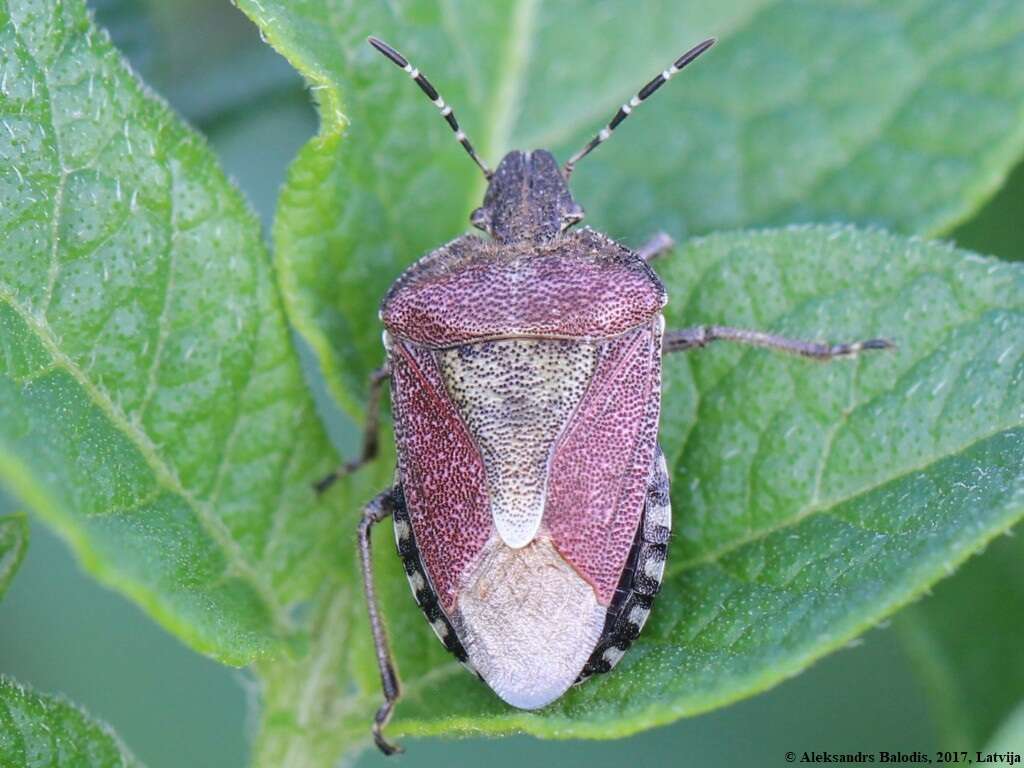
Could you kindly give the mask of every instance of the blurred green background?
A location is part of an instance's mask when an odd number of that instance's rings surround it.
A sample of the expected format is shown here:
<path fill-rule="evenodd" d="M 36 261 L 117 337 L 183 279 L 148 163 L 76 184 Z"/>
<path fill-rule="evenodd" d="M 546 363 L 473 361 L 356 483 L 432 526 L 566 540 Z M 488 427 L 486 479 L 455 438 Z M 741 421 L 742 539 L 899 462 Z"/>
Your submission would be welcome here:
<path fill-rule="evenodd" d="M 27 559 L 0 611 L 0 670 L 43 691 L 63 693 L 112 725 L 147 766 L 244 766 L 247 755 L 247 738 L 255 723 L 254 684 L 244 671 L 233 671 L 196 655 L 153 624 L 138 608 L 84 576 L 61 541 L 35 522 Z M 537 763 L 597 767 L 617 765 L 783 765 L 786 750 L 846 751 L 972 749 L 982 745 L 947 743 L 950 715 L 948 702 L 928 701 L 937 691 L 935 680 L 915 674 L 928 663 L 914 657 L 923 647 L 910 619 L 898 617 L 893 626 L 873 630 L 852 647 L 825 659 L 804 674 L 756 698 L 626 740 L 610 742 L 543 742 L 527 739 L 410 742 L 404 765 L 461 765 L 486 761 L 495 767 Z M 316 116 L 301 81 L 291 68 L 259 39 L 254 27 L 227 2 L 208 0 L 92 0 L 97 18 L 146 81 L 207 138 L 269 228 L 277 192 L 289 160 L 316 129 Z M 1002 192 L 953 235 L 959 245 L 1013 259 L 1020 253 L 1024 166 L 1018 168 Z M 1010 577 L 1024 586 L 1024 567 L 1005 539 L 925 600 L 951 597 L 993 558 L 1018 569 Z M 355 445 L 346 425 L 334 418 L 331 432 L 344 444 Z M 363 766 L 385 764 L 377 754 L 366 751 L 357 762 Z M 1008 700 L 1024 698 L 1024 689 L 1001 691 Z M 10 500 L 0 495 L 0 513 L 11 508 Z M 970 615 L 957 617 L 969 628 Z"/>

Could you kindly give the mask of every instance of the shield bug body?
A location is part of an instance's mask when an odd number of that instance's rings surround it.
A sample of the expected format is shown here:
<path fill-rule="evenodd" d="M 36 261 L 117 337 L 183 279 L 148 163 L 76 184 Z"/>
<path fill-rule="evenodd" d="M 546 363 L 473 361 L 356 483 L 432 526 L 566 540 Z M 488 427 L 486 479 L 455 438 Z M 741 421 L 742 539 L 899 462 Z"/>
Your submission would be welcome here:
<path fill-rule="evenodd" d="M 661 582 L 671 524 L 668 471 L 657 443 L 662 355 L 729 339 L 823 360 L 889 346 L 884 340 L 832 345 L 789 339 L 767 333 L 712 325 L 664 332 L 666 291 L 647 261 L 673 245 L 665 234 L 634 251 L 593 230 L 570 230 L 584 215 L 567 188 L 573 165 L 606 139 L 636 107 L 715 42 L 710 39 L 689 50 L 621 107 L 609 124 L 561 168 L 547 150 L 509 152 L 493 174 L 476 153 L 448 106 L 425 77 L 392 47 L 370 37 L 371 45 L 408 74 L 434 103 L 489 182 L 483 203 L 470 218 L 490 239 L 465 234 L 421 258 L 391 287 L 381 307 L 387 363 L 372 376 L 363 455 L 319 483 L 321 489 L 376 455 L 380 387 L 390 379 L 399 463 L 395 486 L 369 502 L 358 526 L 361 564 L 385 699 L 372 725 L 376 743 L 386 754 L 396 750 L 381 734 L 400 692 L 375 594 L 370 557 L 370 527 L 391 514 L 397 544 L 414 596 L 442 643 L 510 705 L 533 710 L 556 700 L 572 685 L 615 666 L 644 625 Z"/>

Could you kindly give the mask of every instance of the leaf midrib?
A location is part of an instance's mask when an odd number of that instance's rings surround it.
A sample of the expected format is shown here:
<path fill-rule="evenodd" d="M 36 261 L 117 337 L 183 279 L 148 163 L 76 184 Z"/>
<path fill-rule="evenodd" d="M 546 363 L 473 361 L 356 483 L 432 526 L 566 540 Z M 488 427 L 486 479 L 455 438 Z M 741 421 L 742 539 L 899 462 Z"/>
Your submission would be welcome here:
<path fill-rule="evenodd" d="M 934 464 L 963 453 L 979 443 L 1003 433 L 1013 430 L 1016 426 L 1003 424 L 994 429 L 974 436 L 969 440 L 953 449 L 935 454 L 929 457 L 928 461 L 916 464 L 890 476 L 875 484 L 860 488 L 850 493 L 832 498 L 822 503 L 809 505 L 795 515 L 758 530 L 745 537 L 739 537 L 725 545 L 695 558 L 677 560 L 675 567 L 669 566 L 666 570 L 668 576 L 672 577 L 705 565 L 713 564 L 737 550 L 765 539 L 771 535 L 792 527 L 817 514 L 830 514 L 835 508 L 871 493 L 916 473 L 925 471 Z"/>
<path fill-rule="evenodd" d="M 48 310 L 59 273 L 59 227 L 62 216 L 67 182 L 70 172 L 65 163 L 61 139 L 54 120 L 55 107 L 50 79 L 50 69 L 37 61 L 23 37 L 17 21 L 4 2 L 11 31 L 17 43 L 31 59 L 40 74 L 45 92 L 45 101 L 47 106 L 50 131 L 56 156 L 58 180 L 54 194 L 50 225 L 51 246 L 47 280 L 42 303 L 42 311 L 44 315 Z M 54 54 L 55 60 L 62 56 L 69 39 L 69 35 L 64 35 Z"/>
<path fill-rule="evenodd" d="M 834 508 L 875 491 L 879 488 L 926 469 L 931 465 L 967 451 L 975 445 L 1016 427 L 1003 425 L 986 433 L 978 435 L 957 448 L 931 457 L 929 461 L 887 478 L 878 484 L 806 509 L 799 515 L 781 522 L 777 525 L 757 532 L 749 538 L 732 542 L 729 546 L 701 558 L 689 561 L 676 561 L 675 567 L 669 567 L 666 572 L 666 580 L 703 566 L 721 566 L 719 561 L 734 550 L 766 538 L 770 535 L 794 526 L 815 514 L 829 514 Z M 458 662 L 451 660 L 429 669 L 404 685 L 405 700 L 414 699 L 422 688 L 440 681 L 463 669 Z M 360 712 L 368 718 L 376 708 L 374 692 L 365 690 L 345 699 L 343 709 L 345 715 L 353 715 Z M 717 704 L 713 701 L 690 712 L 696 714 L 714 708 Z M 725 701 L 733 701 L 743 696 L 743 690 L 737 690 L 726 696 Z M 828 652 L 827 648 L 819 654 L 812 654 L 811 658 L 818 658 Z M 651 637 L 644 642 L 657 644 L 659 639 Z M 856 628 L 850 631 L 849 636 L 854 636 L 860 631 Z M 994 538 L 1001 530 L 991 532 L 990 538 Z M 884 606 L 881 615 L 886 615 L 889 609 Z M 796 663 L 794 668 L 802 668 L 802 663 Z M 843 643 L 837 641 L 836 648 Z"/>
<path fill-rule="evenodd" d="M 501 77 L 493 91 L 493 100 L 488 112 L 491 117 L 483 144 L 488 156 L 496 158 L 497 153 L 507 151 L 514 123 L 521 106 L 525 77 L 533 50 L 532 39 L 536 21 L 538 0 L 517 0 L 513 11 L 511 25 L 499 68 Z"/>
<path fill-rule="evenodd" d="M 805 668 L 809 664 L 842 647 L 868 627 L 924 594 L 928 588 L 917 583 L 908 592 L 889 596 L 821 645 L 806 649 L 779 666 L 767 668 L 761 675 L 732 677 L 714 696 L 698 700 L 677 697 L 670 701 L 655 702 L 628 716 L 616 716 L 614 720 L 578 721 L 570 715 L 560 714 L 540 720 L 546 728 L 530 728 L 536 720 L 528 712 L 508 711 L 500 715 L 481 719 L 462 716 L 446 720 L 443 724 L 420 718 L 399 721 L 397 730 L 417 736 L 428 736 L 454 732 L 489 734 L 503 734 L 517 729 L 547 738 L 613 738 L 631 735 L 641 730 L 672 722 L 680 717 L 698 715 L 729 704 L 768 688 Z M 1007 533 L 1020 517 L 1007 510 L 999 524 L 954 553 L 950 562 L 926 569 L 932 576 L 955 568 L 998 536 Z M 642 642 L 646 646 L 673 645 L 672 641 L 659 639 L 648 634 Z"/>

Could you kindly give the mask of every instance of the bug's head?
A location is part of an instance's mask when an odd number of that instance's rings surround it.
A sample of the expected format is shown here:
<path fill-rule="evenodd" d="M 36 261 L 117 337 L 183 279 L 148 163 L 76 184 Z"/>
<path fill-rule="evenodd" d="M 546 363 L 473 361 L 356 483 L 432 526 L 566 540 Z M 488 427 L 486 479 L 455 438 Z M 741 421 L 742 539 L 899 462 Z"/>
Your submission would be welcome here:
<path fill-rule="evenodd" d="M 543 241 L 551 239 L 583 219 L 584 211 L 571 195 L 563 172 L 550 152 L 542 149 L 531 152 L 513 151 L 508 153 L 491 176 L 482 206 L 473 211 L 470 219 L 473 226 L 486 232 L 499 242 L 506 243 L 526 240 Z"/>
<path fill-rule="evenodd" d="M 408 75 L 438 109 L 459 143 L 489 181 L 483 204 L 472 213 L 470 222 L 502 243 L 551 240 L 584 218 L 583 208 L 571 197 L 567 184 L 575 165 L 598 146 L 607 140 L 629 114 L 670 79 L 714 44 L 715 38 L 707 39 L 684 53 L 620 107 L 609 123 L 560 168 L 551 153 L 545 150 L 508 152 L 493 173 L 479 156 L 457 120 L 453 111 L 426 77 L 399 52 L 378 38 L 369 37 L 370 45 Z"/>

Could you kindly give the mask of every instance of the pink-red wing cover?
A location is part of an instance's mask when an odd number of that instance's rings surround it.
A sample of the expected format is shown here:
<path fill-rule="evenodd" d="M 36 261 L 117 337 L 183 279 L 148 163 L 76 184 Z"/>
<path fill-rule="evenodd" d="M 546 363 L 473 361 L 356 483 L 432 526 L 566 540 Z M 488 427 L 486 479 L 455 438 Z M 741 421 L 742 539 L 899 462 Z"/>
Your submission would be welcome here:
<path fill-rule="evenodd" d="M 492 536 L 514 549 L 546 537 L 594 590 L 601 605 L 609 605 L 626 562 L 640 518 L 655 447 L 659 408 L 660 318 L 616 338 L 597 341 L 515 340 L 483 342 L 458 350 L 436 350 L 396 339 L 392 345 L 396 430 L 402 479 L 411 522 L 429 575 L 446 612 L 455 610 L 463 580 Z M 564 360 L 581 370 L 560 370 Z"/>
<path fill-rule="evenodd" d="M 393 405 L 400 472 L 410 518 L 425 566 L 444 610 L 450 615 L 455 607 L 460 576 L 479 553 L 491 535 L 493 525 L 489 509 L 484 465 L 473 439 L 451 401 L 443 384 L 432 350 L 400 342 L 392 344 Z"/>
<path fill-rule="evenodd" d="M 548 491 L 544 520 L 556 548 L 594 588 L 602 605 L 609 605 L 625 566 L 640 519 L 656 447 L 660 400 L 660 320 L 645 327 L 608 342 L 602 349 L 600 362 L 578 411 L 556 445 L 547 483 Z"/>

